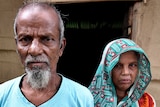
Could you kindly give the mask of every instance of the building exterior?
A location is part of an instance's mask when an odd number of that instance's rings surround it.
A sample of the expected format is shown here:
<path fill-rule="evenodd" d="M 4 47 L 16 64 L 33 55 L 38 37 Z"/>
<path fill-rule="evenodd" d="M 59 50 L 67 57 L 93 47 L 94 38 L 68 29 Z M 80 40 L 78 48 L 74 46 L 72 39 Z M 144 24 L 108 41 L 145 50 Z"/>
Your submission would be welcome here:
<path fill-rule="evenodd" d="M 133 40 L 141 46 L 146 52 L 151 62 L 152 77 L 152 81 L 147 89 L 147 91 L 151 93 L 156 100 L 157 104 L 157 107 L 159 107 L 160 105 L 160 99 L 159 92 L 160 88 L 158 84 L 160 83 L 160 71 L 159 73 L 160 67 L 160 38 L 159 33 L 160 35 L 160 11 L 159 13 L 160 7 L 160 1 L 158 0 L 145 0 L 141 1 L 135 0 L 128 0 L 128 2 L 133 1 L 137 1 L 131 9 L 130 14 L 130 18 L 129 23 L 132 27 L 127 30 L 131 31 L 131 39 Z M 13 28 L 13 24 L 14 18 L 18 9 L 23 3 L 25 1 L 31 1 L 29 0 L 0 0 L 0 15 L 1 13 L 0 22 L 0 72 L 0 83 L 6 81 L 24 73 L 23 71 L 23 67 L 16 52 L 16 48 L 14 39 Z M 101 0 L 48 0 L 51 2 L 60 3 L 66 3 L 66 5 L 70 3 L 79 2 L 79 3 L 84 2 L 96 2 Z M 115 1 L 122 1 L 123 3 L 123 0 L 112 0 Z M 108 1 L 106 0 L 102 0 L 100 1 Z"/>

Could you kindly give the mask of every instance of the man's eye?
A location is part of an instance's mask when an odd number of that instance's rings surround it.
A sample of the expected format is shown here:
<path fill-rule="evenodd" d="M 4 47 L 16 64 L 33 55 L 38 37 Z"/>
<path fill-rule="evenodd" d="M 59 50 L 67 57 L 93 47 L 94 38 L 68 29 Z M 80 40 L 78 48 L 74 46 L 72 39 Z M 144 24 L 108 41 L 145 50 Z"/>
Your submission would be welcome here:
<path fill-rule="evenodd" d="M 29 44 L 32 40 L 33 39 L 29 36 L 25 36 L 20 38 L 19 37 L 18 41 L 21 45 L 25 45 Z"/>
<path fill-rule="evenodd" d="M 52 43 L 54 39 L 50 37 L 46 36 L 48 37 L 42 37 L 41 40 L 44 44 L 51 44 Z"/>

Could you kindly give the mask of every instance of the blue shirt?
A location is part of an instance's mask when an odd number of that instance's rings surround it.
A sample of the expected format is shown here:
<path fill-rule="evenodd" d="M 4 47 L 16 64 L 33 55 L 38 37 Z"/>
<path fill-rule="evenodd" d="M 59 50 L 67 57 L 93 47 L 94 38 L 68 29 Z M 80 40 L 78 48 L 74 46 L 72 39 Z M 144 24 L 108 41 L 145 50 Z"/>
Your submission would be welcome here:
<path fill-rule="evenodd" d="M 81 85 L 78 83 L 67 78 L 63 76 L 62 77 L 62 82 L 60 87 L 57 93 L 49 100 L 37 107 L 40 107 L 94 107 L 94 103 L 92 94 L 90 92 L 86 87 Z M 0 107 L 36 107 L 36 106 L 32 104 L 32 103 L 27 100 L 21 91 L 19 86 L 22 78 L 22 76 L 21 76 L 14 79 L 8 81 L 0 85 Z"/>

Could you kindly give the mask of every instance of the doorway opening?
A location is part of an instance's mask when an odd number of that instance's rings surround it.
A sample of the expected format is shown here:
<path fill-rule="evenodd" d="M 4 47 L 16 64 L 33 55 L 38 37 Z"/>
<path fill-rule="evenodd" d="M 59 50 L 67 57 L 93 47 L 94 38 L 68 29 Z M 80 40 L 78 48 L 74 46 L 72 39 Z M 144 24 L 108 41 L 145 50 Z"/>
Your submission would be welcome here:
<path fill-rule="evenodd" d="M 63 55 L 60 59 L 58 66 L 58 72 L 69 78 L 78 82 L 88 87 L 93 77 L 100 62 L 103 50 L 106 44 L 112 40 L 118 38 L 122 37 L 129 38 L 129 36 L 126 31 L 127 28 L 126 25 L 128 18 L 126 18 L 127 15 L 130 7 L 135 3 L 133 2 L 124 2 L 120 1 L 122 2 L 97 2 L 83 3 L 61 4 L 57 4 L 56 6 L 65 17 L 63 17 L 63 18 L 65 25 L 65 36 L 67 40 L 67 45 L 64 51 Z"/>

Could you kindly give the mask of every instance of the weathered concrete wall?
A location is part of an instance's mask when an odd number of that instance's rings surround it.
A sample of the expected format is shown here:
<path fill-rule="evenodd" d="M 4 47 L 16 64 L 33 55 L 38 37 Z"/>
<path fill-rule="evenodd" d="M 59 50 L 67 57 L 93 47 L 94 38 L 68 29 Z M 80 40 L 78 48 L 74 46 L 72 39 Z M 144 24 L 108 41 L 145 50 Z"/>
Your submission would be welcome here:
<path fill-rule="evenodd" d="M 160 107 L 160 97 L 159 92 L 160 94 L 160 88 L 159 87 L 160 81 L 156 80 L 152 80 L 152 81 L 147 88 L 146 92 L 147 91 L 148 92 L 155 98 L 157 107 Z"/>
<path fill-rule="evenodd" d="M 0 0 L 0 83 L 21 74 L 23 70 L 22 71 L 22 66 L 20 65 L 20 61 L 16 59 L 18 59 L 18 55 L 16 54 L 15 47 L 15 43 L 13 36 L 14 36 L 13 31 L 13 24 L 14 18 L 16 14 L 17 10 L 21 5 L 23 3 L 22 0 Z"/>
<path fill-rule="evenodd" d="M 160 89 L 159 85 L 160 81 L 160 53 L 160 35 L 159 37 L 160 31 L 160 0 L 147 0 L 147 3 L 139 2 L 141 3 L 136 3 L 133 10 L 133 24 L 132 39 L 136 42 L 144 49 L 148 56 L 151 62 L 152 80 L 147 89 L 148 92 L 151 93 L 156 100 L 157 104 L 157 107 L 160 107 L 160 98 L 159 93 Z"/>

